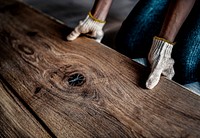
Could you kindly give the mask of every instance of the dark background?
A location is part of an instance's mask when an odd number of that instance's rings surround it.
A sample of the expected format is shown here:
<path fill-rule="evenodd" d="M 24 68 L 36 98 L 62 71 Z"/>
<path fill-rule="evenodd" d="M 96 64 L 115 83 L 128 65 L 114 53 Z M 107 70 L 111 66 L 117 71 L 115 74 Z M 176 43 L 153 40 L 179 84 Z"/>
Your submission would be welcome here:
<path fill-rule="evenodd" d="M 74 28 L 79 22 L 79 20 L 83 19 L 86 17 L 88 13 L 91 9 L 95 0 L 23 0 L 23 1 L 44 12 L 62 21 L 68 26 Z M 114 43 L 114 39 L 117 32 L 120 27 L 122 22 L 127 16 L 132 9 L 138 1 L 139 0 L 113 0 L 113 2 L 107 18 L 106 20 L 107 22 L 104 28 L 105 35 L 103 40 L 101 42 L 111 47 L 113 47 Z"/>

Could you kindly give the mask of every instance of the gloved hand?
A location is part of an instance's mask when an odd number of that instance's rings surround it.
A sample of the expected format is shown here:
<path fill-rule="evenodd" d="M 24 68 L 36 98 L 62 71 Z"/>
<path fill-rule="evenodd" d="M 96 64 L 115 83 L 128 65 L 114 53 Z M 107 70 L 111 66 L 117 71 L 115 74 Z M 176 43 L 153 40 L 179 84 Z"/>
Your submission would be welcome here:
<path fill-rule="evenodd" d="M 175 74 L 173 66 L 174 65 L 174 61 L 171 57 L 172 50 L 174 43 L 172 43 L 162 38 L 156 37 L 154 37 L 152 45 L 150 51 L 148 55 L 148 59 L 151 66 L 151 72 L 146 83 L 146 87 L 149 89 L 151 89 L 155 87 L 158 83 L 160 79 L 161 74 L 165 76 L 169 79 L 172 79 Z"/>
<path fill-rule="evenodd" d="M 95 38 L 97 42 L 101 42 L 102 39 L 104 34 L 103 29 L 102 31 L 104 24 L 105 26 L 105 21 L 102 21 L 97 19 L 92 16 L 90 12 L 89 13 L 87 17 L 86 17 L 84 21 L 80 21 L 79 25 L 67 36 L 67 40 L 71 41 L 75 39 L 82 33 Z"/>

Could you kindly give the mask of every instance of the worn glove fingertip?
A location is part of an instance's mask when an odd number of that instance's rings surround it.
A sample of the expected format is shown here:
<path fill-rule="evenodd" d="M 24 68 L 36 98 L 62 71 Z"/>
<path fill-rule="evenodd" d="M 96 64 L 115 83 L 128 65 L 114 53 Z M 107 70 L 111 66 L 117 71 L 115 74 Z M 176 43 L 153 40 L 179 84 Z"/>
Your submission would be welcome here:
<path fill-rule="evenodd" d="M 148 79 L 146 83 L 146 88 L 151 89 L 152 89 L 156 86 L 152 85 L 152 80 L 150 79 Z"/>
<path fill-rule="evenodd" d="M 99 43 L 101 43 L 101 39 L 96 39 L 95 41 Z"/>
<path fill-rule="evenodd" d="M 74 40 L 72 36 L 70 35 L 69 35 L 66 37 L 68 41 L 73 41 Z"/>
<path fill-rule="evenodd" d="M 67 39 L 68 41 L 72 41 L 76 39 L 76 37 L 68 36 L 67 35 Z"/>
<path fill-rule="evenodd" d="M 146 82 L 146 88 L 151 89 L 153 89 L 158 83 L 160 79 L 160 77 L 158 77 L 150 76 Z"/>
<path fill-rule="evenodd" d="M 70 41 L 72 41 L 76 39 L 80 34 L 81 33 L 77 33 L 73 32 L 67 36 L 67 40 Z"/>

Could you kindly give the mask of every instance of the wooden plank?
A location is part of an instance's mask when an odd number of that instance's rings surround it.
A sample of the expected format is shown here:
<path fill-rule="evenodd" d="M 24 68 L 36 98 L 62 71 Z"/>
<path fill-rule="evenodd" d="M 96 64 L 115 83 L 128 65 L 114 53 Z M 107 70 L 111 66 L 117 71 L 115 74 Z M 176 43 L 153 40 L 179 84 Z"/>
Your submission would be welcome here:
<path fill-rule="evenodd" d="M 4 86 L 0 80 L 0 137 L 3 138 L 14 138 L 18 137 L 31 138 L 35 138 L 35 137 L 39 138 L 50 137 L 50 136 L 40 124 L 33 116 L 33 115 L 29 113 L 29 112 L 24 106 L 10 91 L 5 85 Z"/>
<path fill-rule="evenodd" d="M 105 46 L 87 38 L 81 37 L 72 42 L 67 42 L 65 38 L 70 31 L 68 27 L 55 21 L 33 9 L 21 3 L 10 0 L 0 0 L 0 62 L 0 73 L 3 77 L 15 90 L 22 98 L 51 130 L 57 137 L 200 137 L 200 97 L 176 84 L 175 82 L 162 78 L 158 86 L 152 90 L 145 89 L 143 85 L 148 75 L 147 69 L 128 58 Z"/>

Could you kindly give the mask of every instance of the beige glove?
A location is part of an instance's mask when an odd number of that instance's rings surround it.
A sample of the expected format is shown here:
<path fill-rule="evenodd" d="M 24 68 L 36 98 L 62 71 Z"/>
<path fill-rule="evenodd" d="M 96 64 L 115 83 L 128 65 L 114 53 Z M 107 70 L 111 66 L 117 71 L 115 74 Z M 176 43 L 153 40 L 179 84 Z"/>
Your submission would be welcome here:
<path fill-rule="evenodd" d="M 85 34 L 91 37 L 94 37 L 95 38 L 97 42 L 101 42 L 102 39 L 104 34 L 103 29 L 102 31 L 104 24 L 105 26 L 105 21 L 102 21 L 97 19 L 92 16 L 90 12 L 89 13 L 87 17 L 86 17 L 84 21 L 80 21 L 79 25 L 67 36 L 67 40 L 71 41 L 75 39 L 81 34 Z"/>
<path fill-rule="evenodd" d="M 174 43 L 172 43 L 162 38 L 156 37 L 154 37 L 152 45 L 150 51 L 148 55 L 148 59 L 151 66 L 151 72 L 146 83 L 146 87 L 149 89 L 151 89 L 155 87 L 158 83 L 160 79 L 161 74 L 165 76 L 169 79 L 172 79 L 175 74 L 173 66 L 174 65 L 174 61 L 171 57 L 172 50 Z"/>

